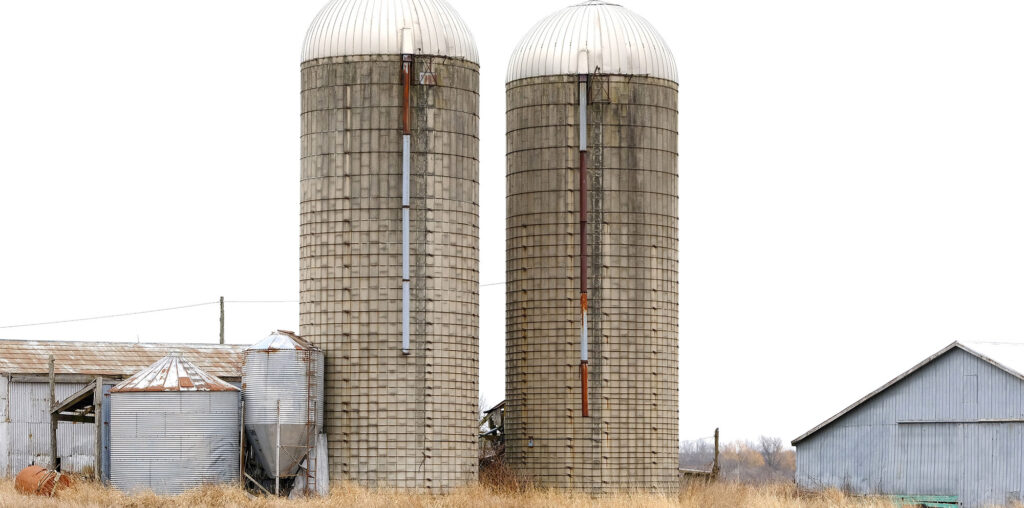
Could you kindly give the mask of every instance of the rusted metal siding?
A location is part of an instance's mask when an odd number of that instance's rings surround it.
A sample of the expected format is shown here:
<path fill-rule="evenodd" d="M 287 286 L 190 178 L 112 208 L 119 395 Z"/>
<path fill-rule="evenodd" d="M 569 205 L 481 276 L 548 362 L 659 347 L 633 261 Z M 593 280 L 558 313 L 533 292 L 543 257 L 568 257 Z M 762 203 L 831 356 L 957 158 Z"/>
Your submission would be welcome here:
<path fill-rule="evenodd" d="M 215 391 L 211 392 L 129 392 L 113 393 L 111 397 L 111 484 L 125 492 L 151 490 L 157 494 L 174 495 L 202 485 L 237 482 L 239 474 L 239 391 Z"/>
<path fill-rule="evenodd" d="M 966 508 L 982 506 L 989 503 L 1002 504 L 1019 496 L 1024 486 L 1024 383 L 1021 379 L 962 349 L 956 347 L 823 428 L 797 443 L 797 483 L 806 488 L 838 487 L 859 493 L 957 495 Z"/>

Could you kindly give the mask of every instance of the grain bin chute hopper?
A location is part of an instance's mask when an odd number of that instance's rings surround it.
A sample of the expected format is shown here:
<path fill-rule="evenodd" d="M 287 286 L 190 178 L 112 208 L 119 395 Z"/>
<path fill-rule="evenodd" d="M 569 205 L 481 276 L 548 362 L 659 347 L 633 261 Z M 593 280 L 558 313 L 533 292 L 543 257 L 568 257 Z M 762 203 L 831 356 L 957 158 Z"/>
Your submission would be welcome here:
<path fill-rule="evenodd" d="M 258 343 L 246 349 L 243 354 L 244 422 L 248 447 L 254 449 L 263 470 L 273 477 L 278 478 L 294 476 L 322 429 L 323 415 L 323 382 L 324 362 L 321 350 L 290 331 L 276 331 Z M 311 460 L 307 471 L 313 473 L 317 470 Z"/>

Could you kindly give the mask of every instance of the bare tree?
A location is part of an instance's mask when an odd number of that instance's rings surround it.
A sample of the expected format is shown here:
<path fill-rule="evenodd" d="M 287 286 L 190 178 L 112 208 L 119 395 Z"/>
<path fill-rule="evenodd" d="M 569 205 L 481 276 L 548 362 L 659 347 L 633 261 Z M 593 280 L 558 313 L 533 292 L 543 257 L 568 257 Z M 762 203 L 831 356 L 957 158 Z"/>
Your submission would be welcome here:
<path fill-rule="evenodd" d="M 781 438 L 777 437 L 773 437 L 761 436 L 759 440 L 759 451 L 763 458 L 766 466 L 772 470 L 777 470 L 781 464 L 782 458 L 783 444 Z"/>

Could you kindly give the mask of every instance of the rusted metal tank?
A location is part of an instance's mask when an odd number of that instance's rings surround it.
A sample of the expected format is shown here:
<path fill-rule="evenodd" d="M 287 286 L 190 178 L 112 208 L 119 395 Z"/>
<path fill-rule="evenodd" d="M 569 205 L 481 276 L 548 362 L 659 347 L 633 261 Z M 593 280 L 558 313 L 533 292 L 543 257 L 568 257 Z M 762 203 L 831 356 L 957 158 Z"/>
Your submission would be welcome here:
<path fill-rule="evenodd" d="M 46 469 L 42 467 L 33 465 L 25 468 L 19 472 L 15 479 L 15 489 L 22 494 L 31 495 L 51 496 L 58 491 L 69 487 L 73 485 L 74 481 L 71 476 L 59 472 Z"/>

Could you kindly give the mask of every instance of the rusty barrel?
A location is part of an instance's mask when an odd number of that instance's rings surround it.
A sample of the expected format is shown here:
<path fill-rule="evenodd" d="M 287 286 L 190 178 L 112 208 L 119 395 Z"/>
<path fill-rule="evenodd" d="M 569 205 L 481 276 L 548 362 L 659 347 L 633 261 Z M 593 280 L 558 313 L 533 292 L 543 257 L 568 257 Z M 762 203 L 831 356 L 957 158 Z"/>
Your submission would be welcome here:
<path fill-rule="evenodd" d="M 71 486 L 73 482 L 71 476 L 37 466 L 33 465 L 25 468 L 19 472 L 15 479 L 15 487 L 18 492 L 29 495 L 36 495 L 51 496 L 57 491 Z"/>

